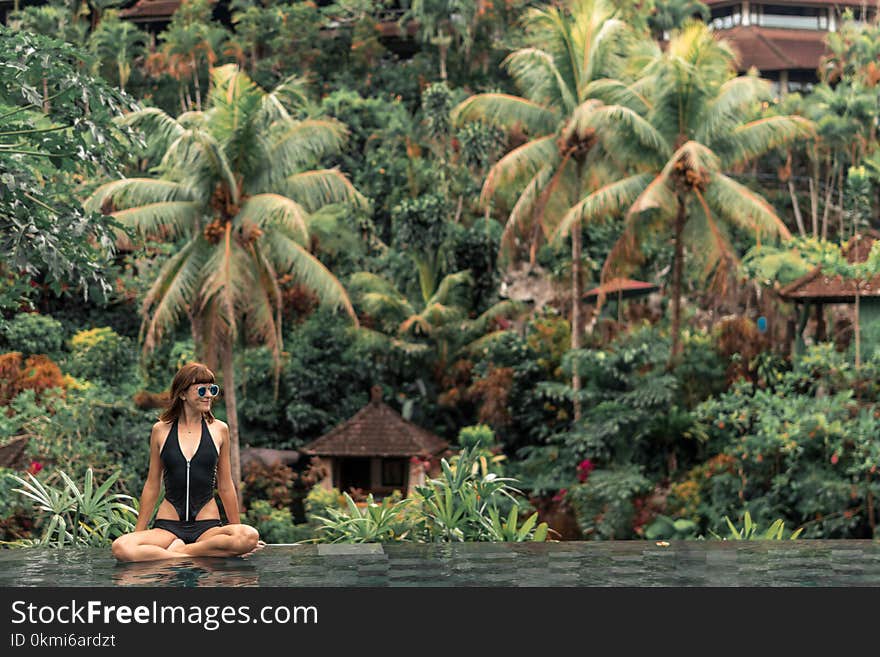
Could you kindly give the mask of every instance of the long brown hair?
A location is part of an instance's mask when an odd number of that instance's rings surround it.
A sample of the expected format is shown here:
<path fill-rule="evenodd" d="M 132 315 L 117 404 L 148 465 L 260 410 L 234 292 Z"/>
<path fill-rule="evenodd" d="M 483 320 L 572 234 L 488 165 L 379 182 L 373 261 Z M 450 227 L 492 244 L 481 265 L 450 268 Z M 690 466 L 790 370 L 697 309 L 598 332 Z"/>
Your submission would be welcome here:
<path fill-rule="evenodd" d="M 164 422 L 171 422 L 181 415 L 184 403 L 180 396 L 192 385 L 198 383 L 210 384 L 215 382 L 215 375 L 207 366 L 201 363 L 192 362 L 185 365 L 175 374 L 171 385 L 169 405 L 161 414 L 159 419 Z M 209 409 L 202 414 L 210 424 L 215 418 Z"/>

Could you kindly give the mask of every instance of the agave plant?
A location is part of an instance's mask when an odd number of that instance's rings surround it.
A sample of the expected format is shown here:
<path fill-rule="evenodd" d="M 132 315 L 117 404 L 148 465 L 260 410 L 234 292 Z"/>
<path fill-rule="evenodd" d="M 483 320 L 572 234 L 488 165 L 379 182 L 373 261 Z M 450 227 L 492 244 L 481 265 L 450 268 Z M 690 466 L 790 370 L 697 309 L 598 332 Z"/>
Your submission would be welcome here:
<path fill-rule="evenodd" d="M 758 526 L 752 519 L 749 512 L 747 510 L 744 515 L 743 525 L 742 529 L 736 527 L 732 521 L 726 516 L 724 518 L 727 524 L 729 531 L 729 536 L 724 538 L 709 530 L 713 537 L 719 540 L 784 540 L 785 527 L 782 519 L 775 520 L 763 533 L 759 533 Z M 797 539 L 804 529 L 801 527 L 792 533 L 788 540 L 793 540 Z"/>
<path fill-rule="evenodd" d="M 518 542 L 529 541 L 542 542 L 546 540 L 549 527 L 544 521 L 536 526 L 538 515 L 536 511 L 520 525 L 518 525 L 518 507 L 514 506 L 509 513 L 505 523 L 501 523 L 499 511 L 495 507 L 489 508 L 490 523 L 483 521 L 487 530 L 493 536 L 492 540 L 506 542 Z"/>
<path fill-rule="evenodd" d="M 360 508 L 347 493 L 343 493 L 347 509 L 326 508 L 329 517 L 313 516 L 322 524 L 319 529 L 331 543 L 365 543 L 399 541 L 406 540 L 409 531 L 404 525 L 401 515 L 402 511 L 411 503 L 412 499 L 403 499 L 390 504 L 375 502 L 372 493 L 367 497 L 366 504 Z"/>
<path fill-rule="evenodd" d="M 119 472 L 114 473 L 100 486 L 96 487 L 93 471 L 90 467 L 86 472 L 82 489 L 63 471 L 58 472 L 65 485 L 62 489 L 43 482 L 27 472 L 27 480 L 13 474 L 7 475 L 22 486 L 13 490 L 36 503 L 38 509 L 46 514 L 43 532 L 40 538 L 10 543 L 19 546 L 43 546 L 64 547 L 70 545 L 107 546 L 115 537 L 133 530 L 137 514 L 137 509 L 127 503 L 134 498 L 125 494 L 109 492 L 119 476 Z"/>
<path fill-rule="evenodd" d="M 427 540 L 438 541 L 502 541 L 545 540 L 548 529 L 544 523 L 534 529 L 538 514 L 534 514 L 521 527 L 517 527 L 519 507 L 515 494 L 520 492 L 510 484 L 516 480 L 485 471 L 476 450 L 464 449 L 451 463 L 441 459 L 441 476 L 417 488 L 426 523 L 425 531 Z M 500 522 L 500 505 L 511 506 L 506 524 Z"/>

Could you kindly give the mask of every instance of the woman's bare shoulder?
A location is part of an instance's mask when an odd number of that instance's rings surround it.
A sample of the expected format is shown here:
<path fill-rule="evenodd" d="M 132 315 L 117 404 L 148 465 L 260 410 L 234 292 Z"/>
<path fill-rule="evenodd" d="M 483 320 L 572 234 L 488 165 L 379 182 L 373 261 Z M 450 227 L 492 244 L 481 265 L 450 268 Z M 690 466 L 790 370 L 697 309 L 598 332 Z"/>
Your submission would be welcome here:
<path fill-rule="evenodd" d="M 151 431 L 151 437 L 156 440 L 164 441 L 170 431 L 172 424 L 171 422 L 166 422 L 159 420 L 153 424 Z"/>

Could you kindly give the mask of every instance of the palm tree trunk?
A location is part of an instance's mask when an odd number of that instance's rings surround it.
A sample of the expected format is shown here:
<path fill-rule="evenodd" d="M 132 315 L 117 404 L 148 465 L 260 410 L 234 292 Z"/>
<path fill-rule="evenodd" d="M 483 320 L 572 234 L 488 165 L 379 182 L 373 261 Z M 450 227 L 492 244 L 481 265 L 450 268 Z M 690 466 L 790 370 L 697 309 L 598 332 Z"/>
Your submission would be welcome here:
<path fill-rule="evenodd" d="M 204 328 L 202 318 L 200 314 L 192 310 L 198 307 L 198 300 L 194 300 L 190 305 L 188 312 L 190 323 L 191 331 L 194 347 L 194 357 L 197 362 L 206 363 L 206 356 Z"/>
<path fill-rule="evenodd" d="M 681 324 L 681 305 L 683 261 L 684 257 L 683 248 L 683 231 L 685 220 L 685 200 L 679 195 L 678 200 L 678 209 L 675 222 L 674 233 L 675 245 L 673 265 L 672 297 L 672 323 L 671 328 L 672 346 L 669 365 L 680 356 L 681 346 L 680 332 Z"/>
<path fill-rule="evenodd" d="M 439 48 L 440 72 L 441 80 L 446 81 L 447 79 L 447 70 L 446 66 L 447 54 L 447 47 L 441 44 Z"/>
<path fill-rule="evenodd" d="M 795 187 L 792 181 L 789 179 L 787 184 L 792 202 L 794 213 L 800 236 L 802 237 L 806 237 L 806 231 L 796 193 Z"/>
<path fill-rule="evenodd" d="M 225 401 L 229 431 L 230 447 L 230 456 L 231 470 L 233 482 L 236 487 L 240 508 L 242 504 L 242 494 L 238 421 L 237 414 L 237 402 L 235 385 L 232 338 L 226 337 L 222 349 L 222 365 Z"/>
<path fill-rule="evenodd" d="M 837 176 L 837 162 L 836 158 L 832 164 L 831 172 L 828 178 L 825 197 L 825 202 L 823 210 L 821 236 L 823 240 L 827 239 L 828 225 L 831 203 L 835 186 L 835 179 Z"/>
<path fill-rule="evenodd" d="M 198 111 L 202 111 L 201 102 L 200 83 L 200 79 L 198 73 L 198 63 L 194 54 L 193 56 L 192 54 L 191 59 L 193 67 L 193 78 L 195 90 L 196 103 L 196 107 Z"/>
<path fill-rule="evenodd" d="M 813 175 L 815 176 L 808 179 L 810 193 L 811 213 L 813 236 L 814 237 L 818 238 L 819 234 L 818 211 L 818 172 Z"/>
<path fill-rule="evenodd" d="M 582 238 L 580 220 L 573 224 L 571 231 L 572 253 L 572 277 L 571 350 L 579 350 L 582 344 L 581 308 L 583 293 L 581 275 L 582 247 Z M 577 367 L 577 358 L 573 362 L 572 385 L 574 396 L 574 418 L 576 422 L 581 416 L 581 408 L 578 396 L 581 389 L 581 379 Z"/>

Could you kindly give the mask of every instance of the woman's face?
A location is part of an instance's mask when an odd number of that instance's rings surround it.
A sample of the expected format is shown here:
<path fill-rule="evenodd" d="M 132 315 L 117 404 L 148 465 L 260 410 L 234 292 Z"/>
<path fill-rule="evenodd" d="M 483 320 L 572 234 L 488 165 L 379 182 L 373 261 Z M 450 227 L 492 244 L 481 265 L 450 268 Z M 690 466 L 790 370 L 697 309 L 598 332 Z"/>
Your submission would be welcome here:
<path fill-rule="evenodd" d="M 219 394 L 219 385 L 212 383 L 194 383 L 185 390 L 182 398 L 189 406 L 202 412 L 210 411 L 214 398 Z"/>

